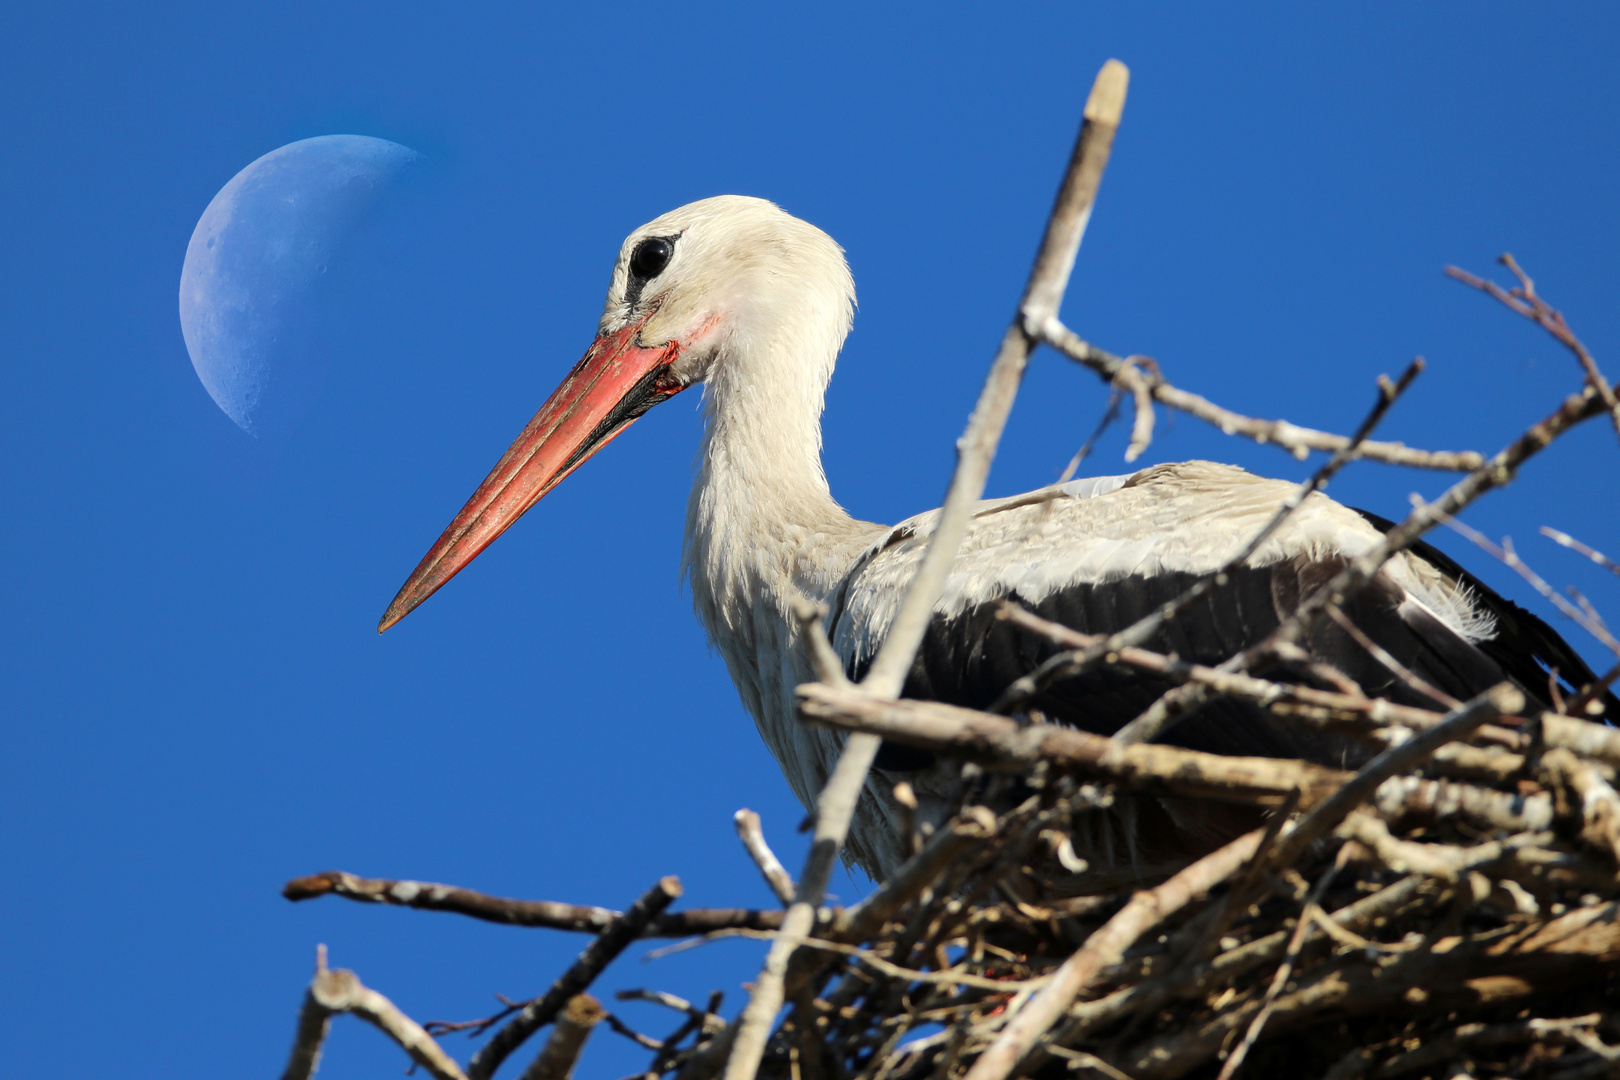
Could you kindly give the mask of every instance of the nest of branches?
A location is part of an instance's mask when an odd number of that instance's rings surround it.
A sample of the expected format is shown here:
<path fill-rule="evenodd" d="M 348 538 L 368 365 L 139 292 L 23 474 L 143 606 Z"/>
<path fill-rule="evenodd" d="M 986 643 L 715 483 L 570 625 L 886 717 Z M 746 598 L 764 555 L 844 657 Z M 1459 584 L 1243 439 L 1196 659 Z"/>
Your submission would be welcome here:
<path fill-rule="evenodd" d="M 921 702 L 874 702 L 853 688 L 807 692 L 807 716 L 954 754 L 966 762 L 963 807 L 941 828 L 916 832 L 914 857 L 858 906 L 823 910 L 782 976 L 787 1010 L 766 1045 L 759 1074 L 806 1080 L 928 1080 L 1067 1074 L 1149 1078 L 1246 1074 L 1335 1077 L 1491 1075 L 1574 1078 L 1620 1071 L 1620 1026 L 1611 1007 L 1620 986 L 1620 797 L 1613 788 L 1620 732 L 1567 715 L 1517 716 L 1524 698 L 1506 685 L 1447 712 L 1412 710 L 1374 721 L 1365 707 L 1310 705 L 1320 719 L 1389 743 L 1365 768 L 1351 774 L 1303 762 L 1229 758 L 1155 745 L 1120 747 L 1094 736 Z M 703 1080 L 724 1071 L 739 1031 L 713 1000 L 702 1006 L 643 989 L 619 995 L 658 1001 L 683 1014 L 676 1031 L 661 1039 L 629 1031 L 584 992 L 615 955 L 640 937 L 779 935 L 784 911 L 706 909 L 668 912 L 680 886 L 667 878 L 626 911 L 497 898 L 445 886 L 327 873 L 289 883 L 291 899 L 326 895 L 450 911 L 509 924 L 595 931 L 595 940 L 546 994 L 483 1020 L 399 1035 L 402 1045 L 438 1077 L 487 1077 L 534 1032 L 555 1024 L 526 1078 L 566 1075 L 592 1026 L 604 1018 L 651 1051 L 646 1079 Z M 1136 796 L 1195 797 L 1274 809 L 1265 824 L 1157 882 L 1047 902 L 1021 900 L 1055 863 L 1076 868 L 1063 842 L 1075 817 Z M 365 991 L 348 972 L 324 971 L 312 986 L 306 1011 L 358 1010 Z M 739 831 L 773 887 L 791 903 L 793 884 L 760 837 L 757 817 L 739 813 Z M 464 1071 L 431 1038 L 453 1030 L 495 1031 Z M 1028 793 L 1015 807 L 994 813 L 1010 792 Z"/>
<path fill-rule="evenodd" d="M 847 732 L 844 753 L 818 801 L 810 856 L 796 881 L 769 850 L 756 815 L 740 810 L 737 831 L 783 908 L 671 910 L 681 886 L 666 877 L 625 910 L 494 897 L 453 886 L 327 872 L 287 883 L 289 900 L 331 895 L 592 935 L 589 945 L 545 993 L 473 1022 L 419 1024 L 320 954 L 285 1080 L 311 1077 L 333 1013 L 351 1012 L 377 1025 L 438 1080 L 487 1080 L 529 1040 L 549 1029 L 523 1080 L 564 1080 L 593 1030 L 604 1025 L 648 1049 L 644 1080 L 960 1080 L 1069 1075 L 1148 1078 L 1262 1076 L 1351 1078 L 1497 1076 L 1564 1080 L 1620 1074 L 1620 793 L 1620 732 L 1603 722 L 1620 665 L 1581 686 L 1551 678 L 1545 710 L 1508 682 L 1459 702 L 1426 685 L 1368 640 L 1361 644 L 1430 709 L 1370 696 L 1345 676 L 1312 663 L 1298 643 L 1326 618 L 1354 636 L 1343 605 L 1394 556 L 1482 495 L 1511 481 L 1520 465 L 1582 421 L 1606 416 L 1620 433 L 1620 403 L 1589 352 L 1510 257 L 1511 286 L 1451 272 L 1548 332 L 1577 359 L 1583 384 L 1496 455 L 1420 450 L 1368 437 L 1421 367 L 1380 383 L 1374 409 L 1350 437 L 1239 415 L 1173 386 L 1151 360 L 1119 358 L 1077 338 L 1056 315 L 1124 103 L 1125 69 L 1113 62 L 1100 75 L 1031 280 L 976 409 L 929 553 L 865 681 L 849 684 L 810 604 L 801 614 L 802 641 L 818 681 L 799 687 L 801 720 Z M 1463 474 L 1440 498 L 1415 509 L 1256 646 L 1211 668 L 1146 649 L 1158 628 L 1204 596 L 1220 572 L 1143 621 L 1107 637 L 1086 636 L 1007 604 L 1000 615 L 1062 649 L 988 713 L 897 697 L 982 482 L 1028 353 L 1044 343 L 1105 378 L 1135 410 L 1130 457 L 1148 445 L 1156 407 L 1169 407 L 1304 457 L 1314 449 L 1332 456 L 1227 567 L 1236 568 L 1337 469 L 1363 458 Z M 960 765 L 959 800 L 946 820 L 902 824 L 911 856 L 858 905 L 826 907 L 824 894 L 858 800 L 881 782 L 868 773 L 881 740 L 919 747 Z M 634 1032 L 587 992 L 610 963 L 635 940 L 740 935 L 773 942 L 744 1010 L 727 1019 L 718 994 L 700 1005 L 652 990 L 621 991 L 680 1014 L 666 1037 Z M 1355 770 L 1302 761 L 1210 755 L 1154 742 L 1182 716 L 1217 695 L 1246 699 L 1280 720 L 1361 745 Z M 1257 825 L 1221 846 L 1150 868 L 1126 852 L 1109 861 L 1073 841 L 1084 824 L 1164 799 L 1237 809 Z M 1018 703 L 1051 680 L 1103 665 L 1130 667 L 1172 684 L 1163 698 L 1111 738 L 1044 723 Z M 1475 537 L 1620 658 L 1620 644 L 1585 598 L 1559 596 L 1511 551 Z M 485 1039 L 464 1067 L 437 1040 L 453 1031 Z M 1543 531 L 1612 570 L 1620 567 L 1569 536 Z M 903 783 L 892 794 L 901 808 L 917 806 Z M 1252 672 L 1293 672 L 1290 682 Z"/>

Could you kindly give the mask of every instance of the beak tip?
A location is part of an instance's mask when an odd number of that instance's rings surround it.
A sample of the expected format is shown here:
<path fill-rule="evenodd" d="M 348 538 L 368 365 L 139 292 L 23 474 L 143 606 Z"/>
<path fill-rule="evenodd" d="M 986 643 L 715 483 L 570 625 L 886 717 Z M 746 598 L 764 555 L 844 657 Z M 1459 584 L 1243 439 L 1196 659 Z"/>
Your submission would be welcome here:
<path fill-rule="evenodd" d="M 384 613 L 379 622 L 377 629 L 379 635 L 384 633 L 404 618 L 414 608 L 415 604 L 403 604 L 397 597 Z"/>

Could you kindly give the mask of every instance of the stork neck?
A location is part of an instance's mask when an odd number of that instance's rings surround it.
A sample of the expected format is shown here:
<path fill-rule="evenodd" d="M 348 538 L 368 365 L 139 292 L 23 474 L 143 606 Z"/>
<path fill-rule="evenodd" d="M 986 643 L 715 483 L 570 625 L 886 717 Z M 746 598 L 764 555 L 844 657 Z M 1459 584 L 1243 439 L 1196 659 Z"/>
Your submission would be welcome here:
<path fill-rule="evenodd" d="M 738 532 L 754 544 L 806 528 L 813 529 L 850 520 L 831 495 L 820 458 L 820 392 L 810 401 L 763 400 L 743 387 L 715 387 L 706 402 L 707 422 L 701 446 L 693 498 L 694 522 L 713 534 Z"/>
<path fill-rule="evenodd" d="M 687 517 L 686 568 L 700 611 L 715 632 L 715 620 L 731 622 L 725 609 L 753 605 L 766 592 L 781 606 L 794 590 L 818 597 L 829 585 L 837 543 L 828 544 L 861 527 L 832 499 L 822 465 L 820 421 L 826 380 L 818 370 L 831 371 L 830 359 L 823 364 L 774 363 L 770 378 L 727 378 L 750 371 L 722 370 L 709 380 L 705 396 L 706 425 Z"/>

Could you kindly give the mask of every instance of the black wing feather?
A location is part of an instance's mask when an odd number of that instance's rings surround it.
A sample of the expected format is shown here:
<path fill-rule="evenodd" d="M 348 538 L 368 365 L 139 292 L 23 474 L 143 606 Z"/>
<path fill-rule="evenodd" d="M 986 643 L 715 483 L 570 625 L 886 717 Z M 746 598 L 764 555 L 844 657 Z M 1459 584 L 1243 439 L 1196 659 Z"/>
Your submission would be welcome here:
<path fill-rule="evenodd" d="M 1476 603 L 1488 610 L 1496 620 L 1496 633 L 1491 639 L 1478 643 L 1478 649 L 1498 665 L 1503 673 L 1540 705 L 1551 708 L 1548 672 L 1555 673 L 1566 697 L 1597 681 L 1597 675 L 1563 637 L 1540 617 L 1495 592 L 1434 546 L 1421 541 L 1410 546 L 1411 551 L 1469 590 Z M 1607 690 L 1600 699 L 1604 707 L 1603 716 L 1611 722 L 1620 721 L 1620 699 Z M 1376 528 L 1386 534 L 1396 527 L 1394 522 L 1365 510 L 1352 508 Z"/>
<path fill-rule="evenodd" d="M 1544 707 L 1549 706 L 1548 670 L 1555 671 L 1570 693 L 1596 679 L 1588 666 L 1556 632 L 1539 618 L 1494 592 L 1432 546 L 1419 543 L 1411 550 L 1466 588 L 1497 620 L 1493 638 L 1473 644 L 1417 605 L 1403 604 L 1404 592 L 1382 577 L 1344 607 L 1358 629 L 1430 685 L 1458 699 L 1469 698 L 1507 677 Z M 989 707 L 1012 682 L 1063 650 L 998 618 L 999 600 L 932 621 L 904 687 L 903 696 L 983 709 Z M 1266 567 L 1241 569 L 1148 643 L 1147 647 L 1211 666 L 1262 640 L 1304 599 L 1342 568 L 1343 561 L 1294 559 Z M 1164 742 L 1199 750 L 1238 755 L 1303 757 L 1335 764 L 1345 763 L 1349 745 L 1283 724 L 1250 703 L 1223 698 L 1207 703 L 1166 734 Z M 1178 597 L 1201 578 L 1189 573 L 1163 573 L 1072 585 L 1035 602 L 1015 594 L 1007 597 L 1039 615 L 1086 633 L 1110 633 L 1123 629 Z M 1028 703 L 1052 721 L 1109 735 L 1149 707 L 1171 684 L 1135 669 L 1107 665 L 1050 686 Z M 1307 643 L 1312 656 L 1343 671 L 1370 694 L 1433 709 L 1435 702 L 1407 685 L 1333 622 L 1322 622 Z M 885 743 L 878 766 L 899 772 L 928 766 L 931 754 Z M 1603 699 L 1608 717 L 1620 717 L 1620 702 L 1608 693 Z M 863 678 L 870 659 L 849 664 L 851 679 Z M 1358 510 L 1374 526 L 1387 532 L 1392 522 Z M 1256 673 L 1287 681 L 1300 677 L 1289 670 Z"/>

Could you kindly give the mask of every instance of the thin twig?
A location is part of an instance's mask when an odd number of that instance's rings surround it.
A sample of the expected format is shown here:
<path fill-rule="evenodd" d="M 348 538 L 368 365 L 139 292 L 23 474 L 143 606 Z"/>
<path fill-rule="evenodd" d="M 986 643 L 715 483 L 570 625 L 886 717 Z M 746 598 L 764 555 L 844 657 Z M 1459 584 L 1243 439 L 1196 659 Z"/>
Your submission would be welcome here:
<path fill-rule="evenodd" d="M 734 818 L 739 837 L 770 888 L 785 908 L 794 902 L 795 890 L 791 876 L 770 848 L 763 834 L 760 817 L 756 812 L 745 808 L 737 811 Z"/>
<path fill-rule="evenodd" d="M 341 871 L 328 871 L 291 880 L 283 887 L 283 896 L 295 902 L 331 895 L 357 901 L 448 912 L 503 924 L 599 934 L 624 914 L 604 907 L 498 897 L 455 886 L 421 881 L 367 878 Z M 661 913 L 640 932 L 641 937 L 687 937 L 727 928 L 774 930 L 781 926 L 782 911 L 720 908 Z"/>
<path fill-rule="evenodd" d="M 1320 911 L 1320 899 L 1344 863 L 1342 855 L 1329 870 L 1321 875 L 1304 901 L 1301 914 L 1291 935 L 1283 957 L 1268 988 L 1261 1007 L 1249 1026 L 1243 1039 L 1230 1055 L 1220 1071 L 1217 1080 L 1231 1080 L 1262 1032 L 1277 998 L 1290 979 L 1313 921 L 1313 913 Z"/>
<path fill-rule="evenodd" d="M 602 970 L 639 936 L 651 920 L 682 893 L 680 882 L 676 877 L 665 877 L 592 941 L 573 964 L 543 996 L 529 1003 L 485 1044 L 468 1064 L 467 1080 L 489 1080 L 502 1061 L 538 1029 L 551 1021 L 571 998 L 585 990 Z"/>
<path fill-rule="evenodd" d="M 1155 425 L 1155 416 L 1151 391 L 1148 382 L 1139 374 L 1138 367 L 1157 367 L 1151 359 L 1141 356 L 1128 358 L 1117 379 L 1117 383 L 1132 394 L 1134 416 L 1131 436 L 1123 458 L 1127 463 L 1136 461 L 1150 446 Z"/>
<path fill-rule="evenodd" d="M 1599 618 L 1592 618 L 1592 613 L 1564 598 L 1519 557 L 1510 539 L 1505 537 L 1500 545 L 1494 543 L 1478 531 L 1453 516 L 1442 515 L 1442 523 L 1466 538 L 1516 572 L 1540 594 L 1573 621 L 1611 651 L 1620 657 L 1620 643 Z M 1422 500 L 1414 498 L 1414 505 L 1420 505 Z"/>
<path fill-rule="evenodd" d="M 1069 461 L 1055 483 L 1060 486 L 1072 479 L 1081 465 L 1089 456 L 1100 438 L 1117 419 L 1119 414 L 1119 406 L 1122 399 L 1120 391 L 1116 388 L 1110 395 L 1108 403 L 1103 414 L 1094 430 Z"/>
<path fill-rule="evenodd" d="M 1127 647 L 1105 655 L 1106 660 L 1153 673 L 1175 683 L 1198 682 L 1229 696 L 1270 708 L 1292 701 L 1328 713 L 1364 716 L 1369 726 L 1380 727 L 1392 724 L 1411 727 L 1429 727 L 1440 720 L 1443 713 L 1396 704 L 1383 699 L 1267 680 L 1243 673 L 1227 672 L 1139 647 Z M 1003 601 L 997 616 L 1078 652 L 1090 649 L 1107 640 L 1105 635 L 1082 634 L 1064 625 L 1041 618 L 1011 602 Z"/>
<path fill-rule="evenodd" d="M 499 993 L 494 996 L 504 1007 L 492 1015 L 469 1021 L 444 1021 L 434 1020 L 424 1022 L 424 1029 L 435 1037 L 458 1032 L 466 1032 L 469 1038 L 480 1036 L 487 1030 L 529 1004 L 529 1000 L 514 1001 Z"/>
<path fill-rule="evenodd" d="M 695 1019 L 706 1029 L 716 1029 L 724 1025 L 723 1019 L 717 1015 L 718 1003 L 711 1003 L 705 1007 L 700 1007 L 675 995 L 662 991 L 643 988 L 635 988 L 616 991 L 615 998 L 620 1001 L 637 1000 L 653 1003 L 685 1014 L 690 1018 Z"/>
<path fill-rule="evenodd" d="M 587 1039 L 596 1025 L 608 1015 L 597 1000 L 587 994 L 579 994 L 569 1000 L 558 1017 L 551 1033 L 538 1056 L 521 1076 L 521 1080 L 569 1080 Z"/>
<path fill-rule="evenodd" d="M 869 950 L 844 943 L 808 936 L 800 947 L 850 957 L 885 975 L 909 981 L 949 986 L 959 985 L 1011 994 L 1044 986 L 1048 980 L 1045 976 L 1024 980 L 1012 980 L 979 976 L 956 968 L 928 971 L 902 966 Z M 775 940 L 780 934 L 739 929 L 718 931 L 702 939 L 703 943 L 739 937 L 760 940 Z"/>
<path fill-rule="evenodd" d="M 828 613 L 826 606 L 798 595 L 794 600 L 794 611 L 801 635 L 801 644 L 805 650 L 811 667 L 819 681 L 833 685 L 845 685 L 847 680 L 842 663 L 827 636 L 823 621 Z"/>
<path fill-rule="evenodd" d="M 1543 525 L 1540 532 L 1560 545 L 1574 550 L 1598 565 L 1620 576 L 1620 564 L 1566 533 Z"/>
<path fill-rule="evenodd" d="M 1260 443 L 1276 445 L 1302 461 L 1312 451 L 1335 453 L 1348 447 L 1349 437 L 1297 426 L 1284 420 L 1265 420 L 1248 417 L 1216 405 L 1202 396 L 1179 389 L 1166 381 L 1155 366 L 1152 373 L 1139 375 L 1156 402 L 1208 422 L 1226 434 L 1244 436 Z M 1356 454 L 1359 458 L 1419 468 L 1463 472 L 1479 467 L 1484 458 L 1476 452 L 1425 451 L 1394 442 L 1363 441 Z M 1039 339 L 1112 384 L 1129 360 L 1082 340 L 1054 317 L 1039 328 Z"/>
<path fill-rule="evenodd" d="M 1497 259 L 1520 281 L 1518 286 L 1508 290 L 1453 266 L 1447 266 L 1446 273 L 1451 277 L 1486 293 L 1522 316 L 1538 324 L 1571 352 L 1582 368 L 1589 386 L 1608 407 L 1617 435 L 1620 435 L 1620 402 L 1589 351 L 1569 327 L 1561 312 L 1550 306 L 1536 293 L 1532 279 L 1523 271 L 1511 254 L 1505 253 Z"/>
<path fill-rule="evenodd" d="M 1376 661 L 1412 689 L 1449 709 L 1457 707 L 1460 702 L 1419 677 L 1376 642 L 1370 638 L 1336 605 L 1327 605 L 1324 613 Z"/>
<path fill-rule="evenodd" d="M 717 1014 L 724 995 L 719 991 L 712 992 L 706 1006 L 701 1008 L 675 995 L 648 989 L 619 990 L 615 995 L 618 1000 L 644 1000 L 684 1013 L 685 1021 L 659 1044 L 657 1054 L 648 1072 L 653 1076 L 661 1076 L 679 1052 L 678 1045 L 685 1037 L 695 1031 L 699 1033 L 699 1042 L 703 1036 L 725 1030 L 727 1023 Z"/>
<path fill-rule="evenodd" d="M 643 1048 L 657 1051 L 664 1048 L 664 1042 L 636 1030 L 610 1012 L 604 1012 L 601 1020 L 606 1023 L 613 1032 Z"/>
<path fill-rule="evenodd" d="M 354 972 L 344 969 L 328 969 L 325 964 L 325 949 L 323 945 L 317 953 L 317 971 L 308 989 L 300 1018 L 297 1041 L 282 1080 L 308 1080 L 313 1076 L 330 1017 L 334 1013 L 351 1012 L 375 1026 L 403 1049 L 436 1080 L 469 1080 L 461 1069 L 426 1031 L 383 995 L 364 986 Z"/>

